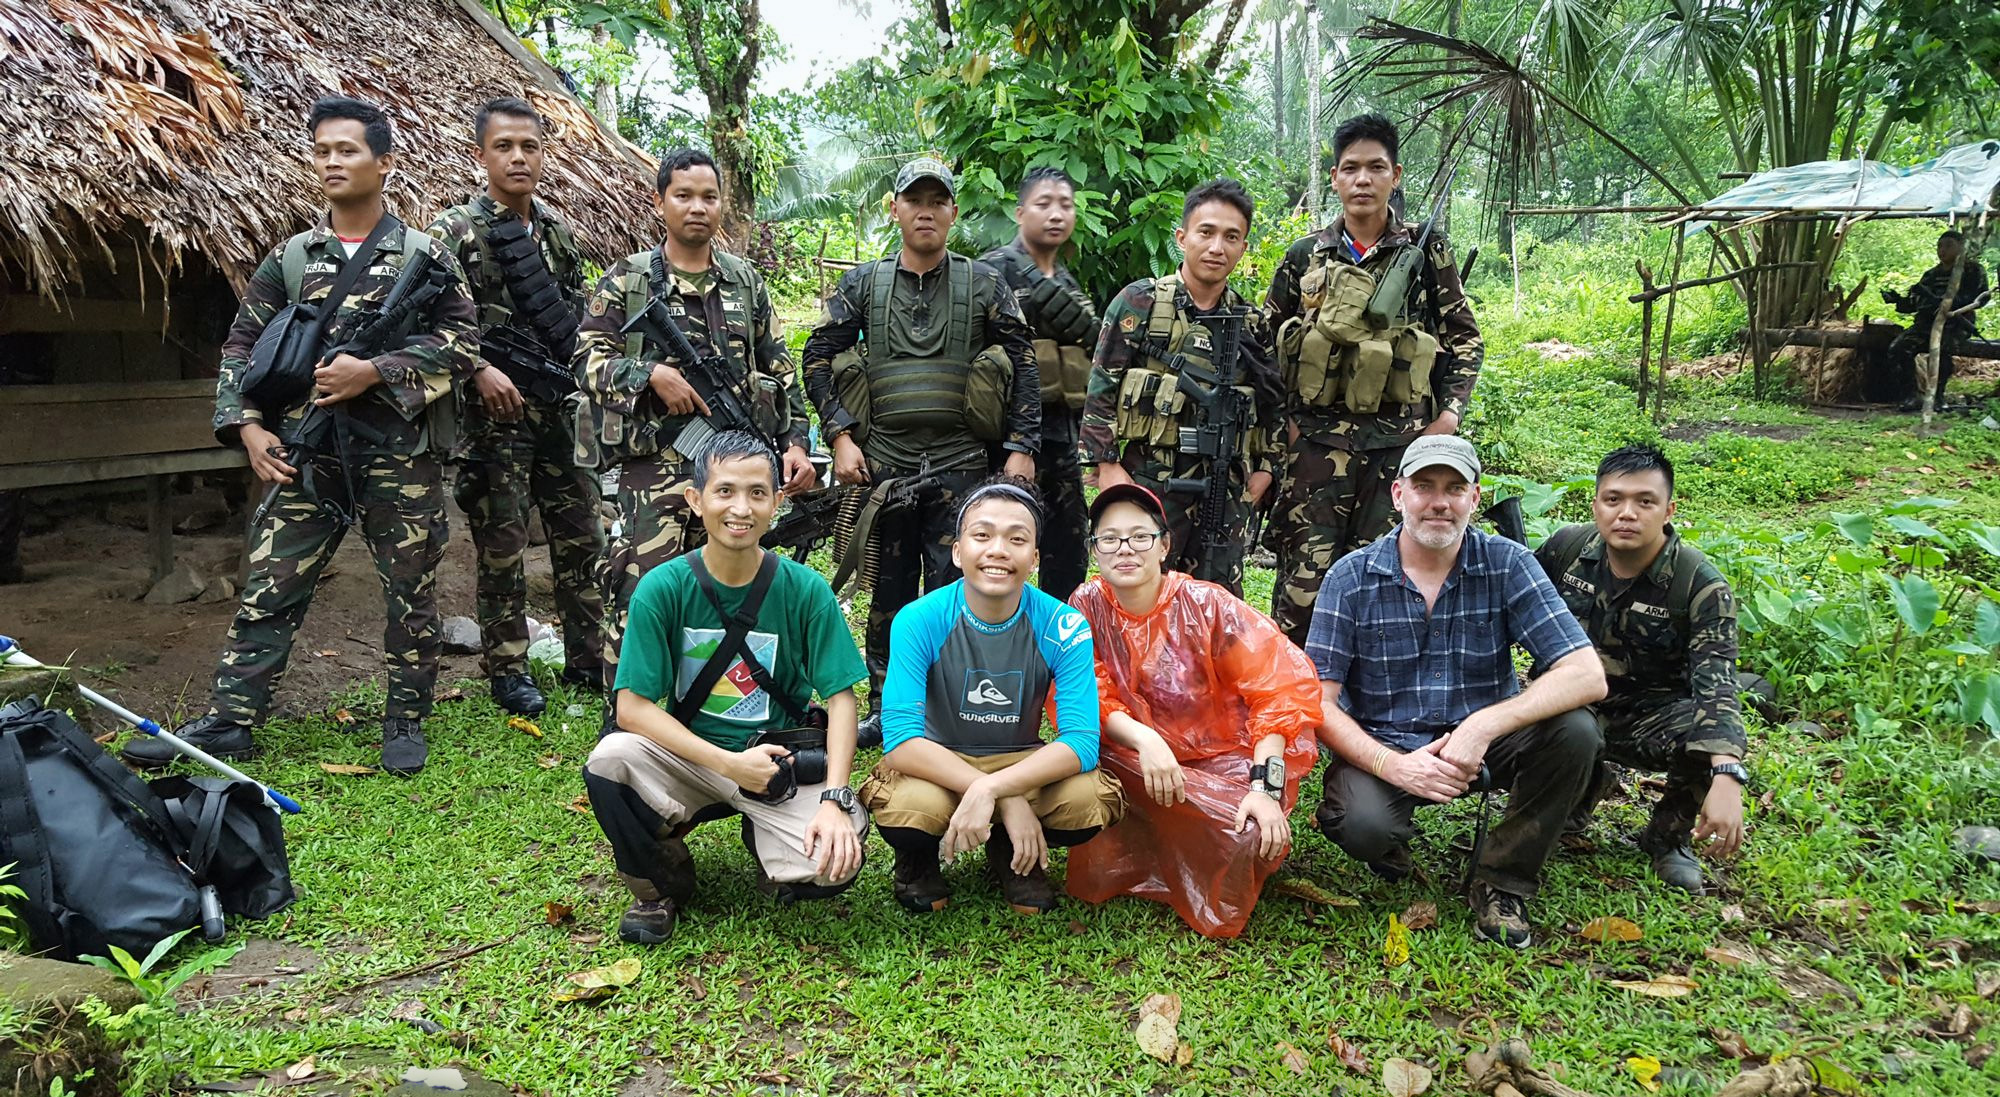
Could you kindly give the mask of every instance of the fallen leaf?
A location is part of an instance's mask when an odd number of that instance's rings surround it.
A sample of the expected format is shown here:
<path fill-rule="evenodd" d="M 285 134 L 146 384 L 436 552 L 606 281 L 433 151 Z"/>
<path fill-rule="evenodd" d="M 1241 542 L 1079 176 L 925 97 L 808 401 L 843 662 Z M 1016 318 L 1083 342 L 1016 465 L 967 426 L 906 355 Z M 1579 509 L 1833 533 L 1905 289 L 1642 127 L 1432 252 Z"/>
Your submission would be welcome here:
<path fill-rule="evenodd" d="M 349 775 L 356 776 L 373 774 L 377 771 L 369 766 L 350 764 L 321 762 L 320 765 L 323 771 L 336 775 Z"/>
<path fill-rule="evenodd" d="M 1651 1056 L 1632 1056 L 1625 1060 L 1626 1066 L 1640 1085 L 1650 1091 L 1657 1092 L 1661 1089 L 1658 1077 L 1663 1067 L 1659 1059 Z"/>
<path fill-rule="evenodd" d="M 545 903 L 545 919 L 548 925 L 557 926 L 571 920 L 573 915 L 573 906 L 551 901 Z"/>
<path fill-rule="evenodd" d="M 1415 1097 L 1427 1091 L 1432 1081 L 1431 1071 L 1423 1065 L 1399 1058 L 1391 1058 L 1385 1062 L 1383 1072 L 1383 1084 L 1390 1097 Z"/>
<path fill-rule="evenodd" d="M 556 768 L 562 764 L 563 760 L 560 755 L 538 756 L 537 765 L 541 768 L 546 770 Z"/>
<path fill-rule="evenodd" d="M 1732 968 L 1748 963 L 1757 961 L 1759 957 L 1755 950 L 1749 946 L 1725 939 L 1715 945 L 1704 948 L 1704 955 L 1713 962 Z"/>
<path fill-rule="evenodd" d="M 592 809 L 587 794 L 579 794 L 565 806 L 568 810 L 585 815 L 592 815 Z"/>
<path fill-rule="evenodd" d="M 595 932 L 573 933 L 569 937 L 572 944 L 583 947 L 593 947 L 602 941 L 602 934 Z"/>
<path fill-rule="evenodd" d="M 1726 1057 L 1737 1060 L 1744 1060 L 1752 1058 L 1753 1054 L 1744 1037 L 1732 1030 L 1724 1029 L 1711 1029 L 1710 1033 L 1720 1053 Z"/>
<path fill-rule="evenodd" d="M 1622 917 L 1608 916 L 1593 919 L 1582 927 L 1579 935 L 1586 939 L 1603 943 L 1615 941 L 1624 942 L 1633 942 L 1641 939 L 1643 932 L 1638 925 Z"/>
<path fill-rule="evenodd" d="M 310 1078 L 316 1070 L 315 1056 L 309 1055 L 286 1068 L 284 1074 L 287 1079 L 295 1082 Z"/>
<path fill-rule="evenodd" d="M 557 988 L 553 996 L 557 1002 L 568 1002 L 592 1000 L 609 996 L 636 979 L 642 969 L 641 961 L 635 957 L 627 957 L 607 966 L 566 975 L 565 980 L 570 985 Z"/>
<path fill-rule="evenodd" d="M 1994 996 L 1996 992 L 2000 992 L 2000 969 L 1989 969 L 1979 973 L 1976 978 L 1975 988 L 1979 997 L 1984 998 L 1989 998 Z"/>
<path fill-rule="evenodd" d="M 318 657 L 325 658 L 330 658 L 335 657 L 339 654 L 336 650 L 328 649 L 322 649 L 315 652 Z"/>
<path fill-rule="evenodd" d="M 521 716 L 511 716 L 507 721 L 507 727 L 522 732 L 540 740 L 544 736 L 542 730 L 534 723 Z"/>
<path fill-rule="evenodd" d="M 684 982 L 688 989 L 691 998 L 696 1002 L 704 1001 L 709 993 L 704 981 L 698 975 L 690 974 L 685 977 Z"/>
<path fill-rule="evenodd" d="M 1277 1048 L 1279 1052 L 1281 1063 L 1292 1072 L 1297 1075 L 1304 1075 L 1310 1070 L 1310 1060 L 1304 1053 L 1289 1043 L 1280 1043 Z"/>
<path fill-rule="evenodd" d="M 1087 933 L 1088 929 L 1087 925 L 1079 920 L 1073 919 L 1069 922 L 1068 930 L 1073 935 L 1082 935 Z"/>
<path fill-rule="evenodd" d="M 354 723 L 356 719 L 349 710 L 343 708 L 336 711 L 334 718 L 337 723 L 343 725 L 348 725 Z"/>
<path fill-rule="evenodd" d="M 1787 964 L 1776 969 L 1772 974 L 1791 998 L 1803 1005 L 1828 997 L 1845 998 L 1858 1003 L 1858 997 L 1852 989 L 1835 979 L 1807 966 Z"/>
<path fill-rule="evenodd" d="M 463 688 L 454 687 L 436 695 L 435 701 L 440 702 L 462 700 L 465 696 Z"/>
<path fill-rule="evenodd" d="M 1413 932 L 1420 931 L 1436 924 L 1438 914 L 1436 903 L 1429 901 L 1419 901 L 1411 903 L 1402 916 L 1404 927 Z"/>
<path fill-rule="evenodd" d="M 1406 963 L 1410 960 L 1411 941 L 1409 931 L 1397 915 L 1391 914 L 1382 947 L 1384 966 L 1393 968 Z"/>
<path fill-rule="evenodd" d="M 1185 1067 L 1191 1064 L 1193 1056 L 1191 1044 L 1179 1043 L 1176 1049 L 1174 1062 L 1178 1066 Z"/>
<path fill-rule="evenodd" d="M 1178 994 L 1169 993 L 1163 994 L 1156 993 L 1145 999 L 1140 1006 L 1139 1015 L 1142 1020 L 1148 1016 L 1157 1014 L 1165 1016 L 1169 1022 L 1177 1025 L 1182 1015 L 1182 1003 Z"/>
<path fill-rule="evenodd" d="M 389 1014 L 390 1019 L 404 1021 L 414 1020 L 424 1012 L 425 1006 L 420 1000 L 410 999 L 400 1003 Z"/>
<path fill-rule="evenodd" d="M 1724 906 L 1720 912 L 1720 920 L 1725 923 L 1732 923 L 1743 922 L 1747 920 L 1747 916 L 1741 904 L 1729 904 Z"/>
<path fill-rule="evenodd" d="M 1936 470 L 1934 467 L 1927 465 L 1922 465 L 1918 467 L 1918 472 L 1925 474 L 1935 474 Z"/>
<path fill-rule="evenodd" d="M 1988 900 L 1985 901 L 1958 902 L 1953 905 L 1959 910 L 1982 914 L 2000 914 L 2000 900 Z"/>
<path fill-rule="evenodd" d="M 1329 1034 L 1329 1048 L 1341 1064 L 1349 1070 L 1362 1075 L 1371 1073 L 1370 1066 L 1358 1047 L 1344 1039 L 1339 1033 L 1335 1032 Z"/>
<path fill-rule="evenodd" d="M 1648 996 L 1667 998 L 1683 997 L 1691 994 L 1698 984 L 1693 980 L 1681 975 L 1667 974 L 1648 980 L 1610 980 L 1610 986 Z"/>
<path fill-rule="evenodd" d="M 1142 1016 L 1135 1033 L 1136 1042 L 1144 1053 L 1163 1062 L 1173 1062 L 1179 1045 L 1175 1023 L 1163 1014 L 1153 1013 Z"/>
<path fill-rule="evenodd" d="M 1359 907 L 1359 899 L 1332 893 L 1307 881 L 1293 877 L 1286 877 L 1271 882 L 1267 890 L 1301 899 L 1318 905 L 1342 908 Z"/>
<path fill-rule="evenodd" d="M 309 1012 L 306 1008 L 300 1007 L 285 1011 L 281 1019 L 291 1023 L 298 1023 L 303 1021 L 309 1016 Z"/>

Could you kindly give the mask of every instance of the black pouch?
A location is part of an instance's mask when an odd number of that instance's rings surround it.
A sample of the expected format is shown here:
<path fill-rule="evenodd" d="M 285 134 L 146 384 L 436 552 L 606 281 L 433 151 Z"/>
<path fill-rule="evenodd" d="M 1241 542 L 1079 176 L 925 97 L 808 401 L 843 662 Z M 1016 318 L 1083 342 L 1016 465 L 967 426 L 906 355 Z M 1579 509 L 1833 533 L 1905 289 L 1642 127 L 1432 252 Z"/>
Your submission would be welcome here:
<path fill-rule="evenodd" d="M 173 775 L 149 782 L 187 848 L 187 867 L 214 888 L 224 913 L 260 919 L 284 909 L 294 901 L 281 819 L 266 803 L 261 789 L 253 783 L 212 777 L 188 777 Z"/>

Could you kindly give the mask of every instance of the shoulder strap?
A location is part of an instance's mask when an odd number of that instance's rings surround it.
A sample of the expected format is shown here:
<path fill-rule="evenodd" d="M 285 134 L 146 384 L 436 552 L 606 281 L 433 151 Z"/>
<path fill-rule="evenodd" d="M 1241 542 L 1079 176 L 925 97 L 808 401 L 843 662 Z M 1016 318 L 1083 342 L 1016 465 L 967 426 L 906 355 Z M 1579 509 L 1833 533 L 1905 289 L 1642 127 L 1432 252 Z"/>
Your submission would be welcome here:
<path fill-rule="evenodd" d="M 1171 274 L 1154 281 L 1153 301 L 1147 324 L 1146 339 L 1156 340 L 1169 351 L 1178 351 L 1178 341 L 1175 337 L 1178 317 L 1175 301 L 1180 283 L 1179 274 Z"/>
<path fill-rule="evenodd" d="M 393 226 L 400 227 L 403 223 L 392 214 L 385 213 L 365 240 L 344 261 L 327 296 L 320 305 L 319 313 L 322 332 L 328 330 L 359 278 L 366 270 L 374 251 Z M 427 249 L 429 238 L 423 234 L 406 231 L 404 243 L 405 265 L 411 257 L 411 235 L 423 240 Z"/>
<path fill-rule="evenodd" d="M 17 866 L 18 883 L 28 898 L 19 911 L 27 927 L 30 941 L 45 949 L 62 943 L 61 930 L 53 912 L 56 906 L 53 868 L 50 851 L 33 807 L 26 775 L 26 757 L 16 734 L 0 730 L 0 847 Z"/>
<path fill-rule="evenodd" d="M 308 233 L 299 233 L 289 238 L 284 247 L 281 260 L 281 269 L 288 304 L 299 301 L 307 258 L 305 252 Z"/>
<path fill-rule="evenodd" d="M 1682 539 L 1678 544 L 1678 553 L 1675 563 L 1675 573 L 1668 591 L 1668 609 L 1670 614 L 1684 622 L 1691 619 L 1691 598 L 1697 578 L 1705 562 L 1705 555 Z"/>
<path fill-rule="evenodd" d="M 754 682 L 779 703 L 796 726 L 808 723 L 808 714 L 780 689 L 771 673 L 746 645 L 738 653 Z M 765 594 L 782 565 L 775 553 L 767 552 L 751 589 L 738 613 L 738 617 L 746 617 L 745 634 L 756 624 L 756 615 Z M 697 559 L 691 562 L 703 592 L 717 612 L 727 617 L 712 577 L 701 562 Z"/>
<path fill-rule="evenodd" d="M 1591 525 L 1568 525 L 1560 528 L 1551 534 L 1545 546 L 1551 549 L 1555 562 L 1552 579 L 1558 578 L 1569 571 L 1578 560 L 1594 529 Z"/>
<path fill-rule="evenodd" d="M 177 798 L 161 798 L 167 813 L 187 843 L 187 854 L 183 862 L 200 884 L 209 884 L 208 870 L 219 848 L 224 825 L 224 818 L 229 798 L 226 790 L 211 790 L 189 781 L 186 794 Z M 197 818 L 187 809 L 187 797 L 201 793 L 201 813 Z"/>
<path fill-rule="evenodd" d="M 756 623 L 758 613 L 778 571 L 778 562 L 774 554 L 767 552 L 741 606 L 732 614 L 723 608 L 713 580 L 702 559 L 702 552 L 698 550 L 687 557 L 703 593 L 726 624 L 724 637 L 673 708 L 673 717 L 691 728 L 691 721 L 734 659 L 743 655 L 747 667 L 755 662 L 745 646 L 748 635 Z M 780 696 L 759 680 L 759 685 L 776 697 Z"/>
<path fill-rule="evenodd" d="M 644 273 L 646 278 L 638 282 L 628 282 L 624 304 L 625 318 L 629 321 L 644 311 L 649 302 L 649 293 L 659 291 L 655 276 L 652 263 L 660 250 L 656 247 L 626 257 L 622 263 L 626 268 Z M 645 339 L 636 327 L 626 334 L 625 357 L 636 361 L 642 357 Z"/>
<path fill-rule="evenodd" d="M 948 251 L 947 256 L 948 304 L 947 323 L 953 326 L 947 337 L 946 345 L 948 353 L 952 353 L 955 361 L 968 363 L 983 349 L 982 338 L 985 334 L 983 322 L 975 327 L 972 304 L 972 260 Z"/>
<path fill-rule="evenodd" d="M 888 320 L 897 270 L 897 260 L 890 257 L 875 260 L 869 270 L 870 307 L 863 321 L 863 354 L 873 357 L 869 347 L 879 346 L 885 356 L 892 352 L 889 346 L 891 325 Z"/>

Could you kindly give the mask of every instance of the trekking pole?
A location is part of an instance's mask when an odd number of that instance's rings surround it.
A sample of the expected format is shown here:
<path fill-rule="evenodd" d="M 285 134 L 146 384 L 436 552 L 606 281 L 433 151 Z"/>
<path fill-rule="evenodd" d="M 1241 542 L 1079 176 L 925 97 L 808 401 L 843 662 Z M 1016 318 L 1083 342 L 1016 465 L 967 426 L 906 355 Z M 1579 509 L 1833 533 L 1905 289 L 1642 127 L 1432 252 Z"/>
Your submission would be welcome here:
<path fill-rule="evenodd" d="M 256 780 L 169 732 L 150 719 L 138 715 L 90 688 L 77 684 L 80 695 L 145 734 L 161 739 L 188 757 L 210 767 L 230 779 L 255 785 L 264 795 L 267 805 L 288 814 L 302 813 L 301 804 L 277 790 Z M 26 654 L 12 638 L 0 634 L 0 662 L 19 667 L 51 669 Z"/>

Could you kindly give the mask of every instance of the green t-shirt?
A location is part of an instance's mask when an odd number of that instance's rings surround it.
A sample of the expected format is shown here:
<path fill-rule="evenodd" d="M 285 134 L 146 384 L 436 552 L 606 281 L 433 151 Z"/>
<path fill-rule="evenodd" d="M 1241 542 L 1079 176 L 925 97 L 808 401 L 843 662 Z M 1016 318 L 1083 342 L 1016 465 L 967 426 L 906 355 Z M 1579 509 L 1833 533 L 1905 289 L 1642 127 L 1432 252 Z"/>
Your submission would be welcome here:
<path fill-rule="evenodd" d="M 788 558 L 778 557 L 779 567 L 745 645 L 801 710 L 813 697 L 828 698 L 866 679 L 867 669 L 831 588 L 820 575 Z M 703 592 L 686 555 L 646 573 L 633 593 L 615 684 L 671 710 L 723 639 L 727 624 Z M 727 750 L 743 750 L 754 733 L 792 726 L 788 710 L 758 687 L 739 656 L 721 676 L 691 723 L 692 732 Z M 732 613 L 743 604 L 750 588 L 715 584 L 725 607 Z"/>

